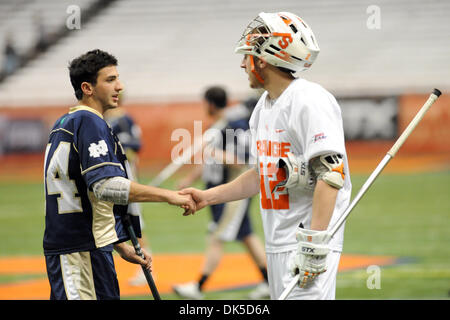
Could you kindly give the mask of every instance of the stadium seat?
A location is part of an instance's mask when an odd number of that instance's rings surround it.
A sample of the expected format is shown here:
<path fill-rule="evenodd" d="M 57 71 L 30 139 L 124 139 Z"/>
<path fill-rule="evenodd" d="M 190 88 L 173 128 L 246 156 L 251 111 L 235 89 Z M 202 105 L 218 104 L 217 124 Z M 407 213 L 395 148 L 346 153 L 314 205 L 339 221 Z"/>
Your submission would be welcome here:
<path fill-rule="evenodd" d="M 113 53 L 119 59 L 119 70 L 129 101 L 197 99 L 204 88 L 212 83 L 224 84 L 236 97 L 245 97 L 249 92 L 247 77 L 239 67 L 241 56 L 234 54 L 234 47 L 246 25 L 261 11 L 269 12 L 280 8 L 297 13 L 311 26 L 318 40 L 321 51 L 315 64 L 309 71 L 303 74 L 305 78 L 318 82 L 337 95 L 394 94 L 405 92 L 428 92 L 438 80 L 442 90 L 450 88 L 450 48 L 449 44 L 450 26 L 447 22 L 450 2 L 442 1 L 377 1 L 380 12 L 380 29 L 371 29 L 366 26 L 371 13 L 368 9 L 370 2 L 356 0 L 336 1 L 332 0 L 301 2 L 294 0 L 278 0 L 275 7 L 272 0 L 244 1 L 229 1 L 191 0 L 188 5 L 183 0 L 165 1 L 128 0 L 114 2 L 86 25 L 81 18 L 81 30 L 71 30 L 69 35 L 27 67 L 7 79 L 0 87 L 0 105 L 47 104 L 73 103 L 73 93 L 68 79 L 67 66 L 69 60 L 90 49 L 99 48 Z M 58 1 L 44 0 L 22 5 L 24 10 L 16 11 L 10 25 L 17 26 L 17 44 L 23 51 L 33 38 L 31 15 L 38 9 L 44 14 L 49 27 L 63 24 L 68 15 L 65 8 L 74 1 Z M 87 7 L 92 0 L 76 1 Z M 6 24 L 0 24 L 1 31 L 7 30 Z M 12 1 L 7 1 L 5 5 L 12 6 Z"/>

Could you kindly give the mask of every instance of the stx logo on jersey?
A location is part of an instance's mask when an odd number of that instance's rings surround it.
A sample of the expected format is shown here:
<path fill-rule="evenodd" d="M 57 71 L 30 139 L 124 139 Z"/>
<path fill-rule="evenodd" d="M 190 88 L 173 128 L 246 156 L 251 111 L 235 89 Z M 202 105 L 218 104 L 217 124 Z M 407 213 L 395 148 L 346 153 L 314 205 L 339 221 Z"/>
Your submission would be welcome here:
<path fill-rule="evenodd" d="M 88 148 L 90 156 L 91 157 L 96 158 L 107 155 L 108 151 L 108 148 L 106 143 L 104 140 L 100 140 L 97 144 L 93 143 L 91 143 L 89 148 Z"/>

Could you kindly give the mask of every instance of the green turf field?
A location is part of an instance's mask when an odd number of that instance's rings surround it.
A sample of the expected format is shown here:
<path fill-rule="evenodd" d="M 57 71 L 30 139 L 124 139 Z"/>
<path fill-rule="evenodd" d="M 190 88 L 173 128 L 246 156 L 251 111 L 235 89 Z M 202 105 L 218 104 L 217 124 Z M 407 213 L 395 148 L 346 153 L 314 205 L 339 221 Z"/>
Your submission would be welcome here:
<path fill-rule="evenodd" d="M 366 283 L 369 276 L 365 269 L 339 273 L 337 284 L 337 299 L 449 299 L 450 289 L 450 172 L 407 175 L 382 174 L 352 213 L 346 225 L 344 253 L 353 254 L 392 255 L 404 258 L 402 263 L 393 266 L 381 267 L 381 289 L 368 289 Z M 38 183 L 18 184 L 10 182 L 0 182 L 0 256 L 23 255 L 42 255 L 42 238 L 44 227 L 44 214 L 43 185 Z M 195 216 L 182 217 L 180 209 L 163 204 L 143 204 L 144 216 L 147 227 L 145 232 L 155 253 L 174 252 L 204 252 L 206 226 L 209 220 L 208 210 L 199 211 Z M 207 293 L 206 299 L 246 299 L 249 288 L 236 290 Z M 262 237 L 261 221 L 258 216 L 258 201 L 253 201 L 252 212 L 253 224 L 258 234 Z M 352 175 L 354 195 L 368 176 Z M 30 278 L 30 276 L 7 276 L 1 275 L 0 284 Z M 239 244 L 231 243 L 226 246 L 227 251 L 239 251 L 243 250 Z M 176 299 L 175 295 L 163 295 L 162 299 Z M 169 181 L 163 186 L 173 188 L 173 181 Z M 138 300 L 150 297 L 133 297 Z M 145 183 L 149 180 L 141 179 Z"/>

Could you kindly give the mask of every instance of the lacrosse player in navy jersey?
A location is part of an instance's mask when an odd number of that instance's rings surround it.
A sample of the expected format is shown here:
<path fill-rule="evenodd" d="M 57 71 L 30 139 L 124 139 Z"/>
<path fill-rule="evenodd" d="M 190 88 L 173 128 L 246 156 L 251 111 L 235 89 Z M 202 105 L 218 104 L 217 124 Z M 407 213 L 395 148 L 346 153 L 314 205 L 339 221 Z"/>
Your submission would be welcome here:
<path fill-rule="evenodd" d="M 144 260 L 136 254 L 134 248 L 126 242 L 129 238 L 123 218 L 127 213 L 129 202 L 163 202 L 182 207 L 186 215 L 195 212 L 195 204 L 189 196 L 181 195 L 177 192 L 139 184 L 129 179 L 129 165 L 121 143 L 103 118 L 104 111 L 118 106 L 119 94 L 123 88 L 118 76 L 116 58 L 102 50 L 92 50 L 73 60 L 69 65 L 70 79 L 79 104 L 57 120 L 50 134 L 45 156 L 44 178 L 45 182 L 46 202 L 45 230 L 43 244 L 48 276 L 51 288 L 50 299 L 65 300 L 90 299 L 120 299 L 119 287 L 112 254 L 114 248 L 125 261 L 143 265 L 146 269 L 151 270 L 151 258 L 144 249 Z M 140 237 L 139 217 L 131 216 L 133 227 L 138 237 Z"/>

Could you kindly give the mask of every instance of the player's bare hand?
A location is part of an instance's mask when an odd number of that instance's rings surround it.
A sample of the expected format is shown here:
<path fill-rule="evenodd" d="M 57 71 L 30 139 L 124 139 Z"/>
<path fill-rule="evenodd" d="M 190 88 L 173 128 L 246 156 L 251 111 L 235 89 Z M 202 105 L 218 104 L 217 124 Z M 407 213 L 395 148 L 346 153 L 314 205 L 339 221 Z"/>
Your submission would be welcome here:
<path fill-rule="evenodd" d="M 172 192 L 169 199 L 168 198 L 168 203 L 174 205 L 178 206 L 184 209 L 185 210 L 183 214 L 184 216 L 192 214 L 194 214 L 197 209 L 196 208 L 196 204 L 191 195 L 187 194 L 182 194 L 179 192 L 174 192 L 176 191 Z"/>
<path fill-rule="evenodd" d="M 114 245 L 114 249 L 118 252 L 121 257 L 122 258 L 130 263 L 139 264 L 143 266 L 148 270 L 151 272 L 152 270 L 152 259 L 150 255 L 146 251 L 142 249 L 142 252 L 144 256 L 144 259 L 138 255 L 137 255 L 135 250 L 134 247 L 124 242 L 117 244 Z"/>
<path fill-rule="evenodd" d="M 194 188 L 187 188 L 182 190 L 178 193 L 192 196 L 192 198 L 196 203 L 196 209 L 199 210 L 203 208 L 208 205 L 205 192 L 201 190 Z"/>

